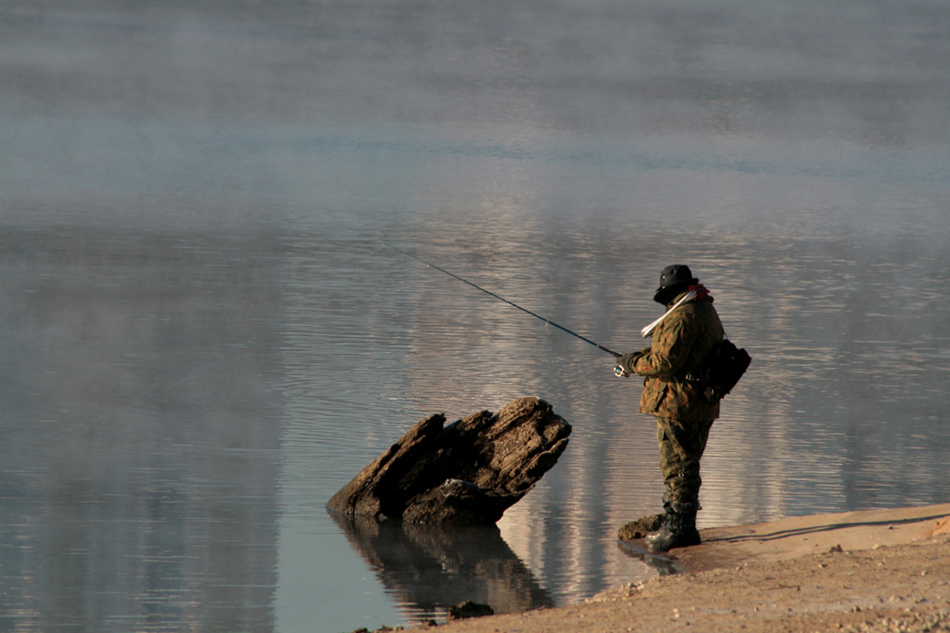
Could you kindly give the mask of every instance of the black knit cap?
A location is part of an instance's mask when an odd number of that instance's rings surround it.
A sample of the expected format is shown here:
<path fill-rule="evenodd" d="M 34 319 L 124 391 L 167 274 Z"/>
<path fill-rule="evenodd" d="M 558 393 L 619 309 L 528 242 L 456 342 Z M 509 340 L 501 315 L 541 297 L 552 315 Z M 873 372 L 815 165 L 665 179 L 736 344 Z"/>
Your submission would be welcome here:
<path fill-rule="evenodd" d="M 671 265 L 663 269 L 660 278 L 660 289 L 671 286 L 685 283 L 696 284 L 699 280 L 693 277 L 689 267 L 685 265 Z"/>

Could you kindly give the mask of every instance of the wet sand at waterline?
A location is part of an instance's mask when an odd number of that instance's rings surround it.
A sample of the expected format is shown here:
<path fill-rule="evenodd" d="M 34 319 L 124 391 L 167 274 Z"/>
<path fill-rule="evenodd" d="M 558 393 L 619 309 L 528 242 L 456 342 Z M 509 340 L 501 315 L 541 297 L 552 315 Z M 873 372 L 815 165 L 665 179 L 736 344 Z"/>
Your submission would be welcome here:
<path fill-rule="evenodd" d="M 631 631 L 652 632 L 681 631 L 811 632 L 820 631 L 950 631 L 950 504 L 923 507 L 842 513 L 788 518 L 768 523 L 701 530 L 703 545 L 671 551 L 668 557 L 682 572 L 609 590 L 580 605 L 451 622 L 437 628 L 446 633 L 563 633 Z"/>

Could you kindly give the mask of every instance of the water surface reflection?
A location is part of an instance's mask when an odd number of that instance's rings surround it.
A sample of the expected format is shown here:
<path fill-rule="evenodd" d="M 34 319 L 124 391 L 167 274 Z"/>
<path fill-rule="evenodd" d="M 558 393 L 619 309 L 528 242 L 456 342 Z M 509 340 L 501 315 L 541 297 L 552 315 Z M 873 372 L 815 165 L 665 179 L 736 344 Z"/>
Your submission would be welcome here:
<path fill-rule="evenodd" d="M 263 235 L 177 233 L 67 226 L 37 230 L 8 228 L 0 240 L 14 263 L 4 273 L 4 324 L 8 336 L 4 382 L 3 547 L 0 606 L 10 630 L 175 631 L 196 627 L 211 631 L 271 631 L 277 578 L 276 554 L 280 408 L 266 384 L 274 359 L 274 254 Z M 238 260 L 234 255 L 252 244 L 256 252 Z"/>
<path fill-rule="evenodd" d="M 396 597 L 408 622 L 432 618 L 444 619 L 448 607 L 467 601 L 490 605 L 496 613 L 518 612 L 554 606 L 553 598 L 539 584 L 525 564 L 513 553 L 495 526 L 476 527 L 425 525 L 358 517 L 353 520 L 331 512 L 332 518 L 344 531 L 355 550 L 372 568 L 388 591 Z"/>

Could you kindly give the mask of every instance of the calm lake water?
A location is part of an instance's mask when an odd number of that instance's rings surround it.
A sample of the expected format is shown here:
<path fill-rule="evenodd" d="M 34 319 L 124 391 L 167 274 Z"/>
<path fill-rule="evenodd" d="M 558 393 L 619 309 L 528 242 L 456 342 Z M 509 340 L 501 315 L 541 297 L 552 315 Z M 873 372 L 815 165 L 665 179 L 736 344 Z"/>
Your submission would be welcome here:
<path fill-rule="evenodd" d="M 661 313 L 651 298 L 664 265 L 686 262 L 711 290 L 730 338 L 751 351 L 754 365 L 724 405 L 705 458 L 700 527 L 764 521 L 791 515 L 950 502 L 946 465 L 950 442 L 950 5 L 942 2 L 563 1 L 407 2 L 12 0 L 0 4 L 0 312 L 4 333 L 0 412 L 0 632 L 214 631 L 329 633 L 443 618 L 447 606 L 472 598 L 503 612 L 578 602 L 609 587 L 660 573 L 617 547 L 616 531 L 625 522 L 659 510 L 662 492 L 652 419 L 637 413 L 640 382 L 613 377 L 611 356 L 383 245 L 403 248 L 614 350 L 641 348 L 639 330 Z M 570 446 L 556 467 L 492 529 L 468 530 L 339 521 L 323 509 L 329 497 L 422 417 L 443 411 L 452 420 L 529 395 L 543 397 L 574 427 Z"/>

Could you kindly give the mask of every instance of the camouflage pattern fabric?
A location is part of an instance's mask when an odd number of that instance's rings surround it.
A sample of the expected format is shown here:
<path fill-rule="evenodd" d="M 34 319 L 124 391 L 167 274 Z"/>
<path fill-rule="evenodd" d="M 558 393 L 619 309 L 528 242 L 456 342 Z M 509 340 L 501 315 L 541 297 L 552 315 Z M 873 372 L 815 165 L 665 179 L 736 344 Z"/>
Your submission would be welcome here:
<path fill-rule="evenodd" d="M 633 367 L 635 373 L 644 377 L 644 389 L 640 403 L 639 412 L 681 421 L 711 421 L 719 417 L 719 403 L 711 405 L 703 398 L 702 387 L 686 381 L 687 374 L 697 369 L 704 359 L 724 338 L 724 329 L 710 298 L 703 298 L 686 303 L 670 313 L 652 332 L 652 346 L 643 350 Z M 673 300 L 678 301 L 683 294 Z"/>
<path fill-rule="evenodd" d="M 658 416 L 656 420 L 661 470 L 667 490 L 666 500 L 672 503 L 680 503 L 698 501 L 701 484 L 700 469 L 700 460 L 705 450 L 713 420 L 687 422 Z"/>
<path fill-rule="evenodd" d="M 644 389 L 640 403 L 640 412 L 656 416 L 661 471 L 667 490 L 666 500 L 671 503 L 697 502 L 701 485 L 700 461 L 705 449 L 713 422 L 719 415 L 719 403 L 711 405 L 706 402 L 701 387 L 686 380 L 686 376 L 697 368 L 711 351 L 724 339 L 723 327 L 710 297 L 686 303 L 670 313 L 652 332 L 652 346 L 643 350 L 633 367 L 635 373 L 644 377 Z M 671 304 L 682 298 L 682 293 Z"/>

